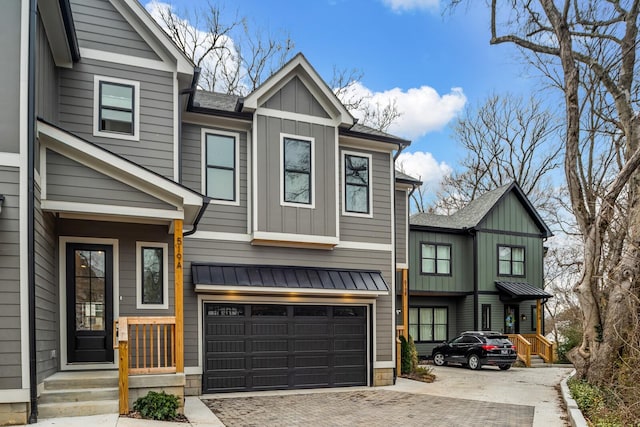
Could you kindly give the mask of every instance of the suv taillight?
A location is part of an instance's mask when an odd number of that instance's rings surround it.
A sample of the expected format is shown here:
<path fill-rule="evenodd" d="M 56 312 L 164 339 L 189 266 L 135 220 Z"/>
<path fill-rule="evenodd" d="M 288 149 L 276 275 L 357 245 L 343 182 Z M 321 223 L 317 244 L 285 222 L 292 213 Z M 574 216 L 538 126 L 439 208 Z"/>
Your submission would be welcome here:
<path fill-rule="evenodd" d="M 482 345 L 482 349 L 486 351 L 494 350 L 498 347 L 494 345 L 492 345 L 484 344 L 486 345 Z"/>

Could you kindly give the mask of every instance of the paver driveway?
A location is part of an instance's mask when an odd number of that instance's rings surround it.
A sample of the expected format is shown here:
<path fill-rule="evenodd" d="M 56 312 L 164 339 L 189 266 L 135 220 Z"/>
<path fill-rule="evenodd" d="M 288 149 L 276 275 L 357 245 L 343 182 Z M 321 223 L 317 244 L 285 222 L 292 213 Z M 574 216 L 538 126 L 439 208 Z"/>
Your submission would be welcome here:
<path fill-rule="evenodd" d="M 303 391 L 221 394 L 208 396 L 202 399 L 226 426 L 418 426 L 457 426 L 461 425 L 558 427 L 568 425 L 556 391 L 557 383 L 571 371 L 561 368 L 533 369 L 517 368 L 507 371 L 500 371 L 489 367 L 476 371 L 454 367 L 435 367 L 437 382 L 430 384 L 401 379 L 394 386 L 377 388 L 356 388 Z"/>

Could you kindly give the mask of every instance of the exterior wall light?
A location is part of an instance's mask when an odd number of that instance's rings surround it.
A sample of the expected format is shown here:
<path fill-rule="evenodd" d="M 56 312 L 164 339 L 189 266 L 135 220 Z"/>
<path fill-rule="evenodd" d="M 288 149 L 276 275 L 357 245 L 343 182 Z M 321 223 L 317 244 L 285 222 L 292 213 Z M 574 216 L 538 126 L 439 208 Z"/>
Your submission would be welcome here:
<path fill-rule="evenodd" d="M 527 317 L 525 314 L 522 314 L 521 316 L 521 320 L 524 321 L 526 321 Z"/>

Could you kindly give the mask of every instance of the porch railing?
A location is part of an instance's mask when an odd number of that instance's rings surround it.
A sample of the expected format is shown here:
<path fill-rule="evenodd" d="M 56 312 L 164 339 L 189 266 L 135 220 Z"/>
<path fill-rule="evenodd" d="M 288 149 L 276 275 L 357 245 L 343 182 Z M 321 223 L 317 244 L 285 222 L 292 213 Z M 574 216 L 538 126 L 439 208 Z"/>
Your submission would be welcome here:
<path fill-rule="evenodd" d="M 516 348 L 517 356 L 527 367 L 531 367 L 531 344 L 523 335 L 517 334 L 506 334 Z"/>
<path fill-rule="evenodd" d="M 176 318 L 171 316 L 163 316 L 161 317 L 121 317 L 114 322 L 114 348 L 119 349 L 119 368 L 120 414 L 128 414 L 128 376 L 139 374 L 153 374 L 176 373 Z"/>
<path fill-rule="evenodd" d="M 553 363 L 553 347 L 552 343 L 543 336 L 538 334 L 522 334 L 523 337 L 528 340 L 531 344 L 531 353 L 539 355 L 546 363 Z"/>

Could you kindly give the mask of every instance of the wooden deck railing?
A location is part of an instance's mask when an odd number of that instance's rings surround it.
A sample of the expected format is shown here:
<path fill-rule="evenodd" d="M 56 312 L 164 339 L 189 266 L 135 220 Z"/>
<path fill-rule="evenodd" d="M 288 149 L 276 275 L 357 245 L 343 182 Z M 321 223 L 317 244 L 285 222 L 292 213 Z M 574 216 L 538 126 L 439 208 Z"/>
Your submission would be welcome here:
<path fill-rule="evenodd" d="M 523 336 L 519 334 L 506 334 L 516 348 L 518 359 L 522 360 L 526 367 L 531 367 L 531 343 Z"/>
<path fill-rule="evenodd" d="M 523 361 L 527 367 L 531 367 L 531 355 L 538 355 L 547 363 L 553 363 L 553 344 L 543 336 L 538 334 L 508 334 L 509 338 L 516 347 L 519 359 Z"/>
<path fill-rule="evenodd" d="M 128 414 L 128 375 L 176 373 L 176 317 L 166 316 L 164 317 L 121 317 L 115 321 L 114 334 L 114 348 L 119 349 L 119 368 L 120 414 Z"/>

